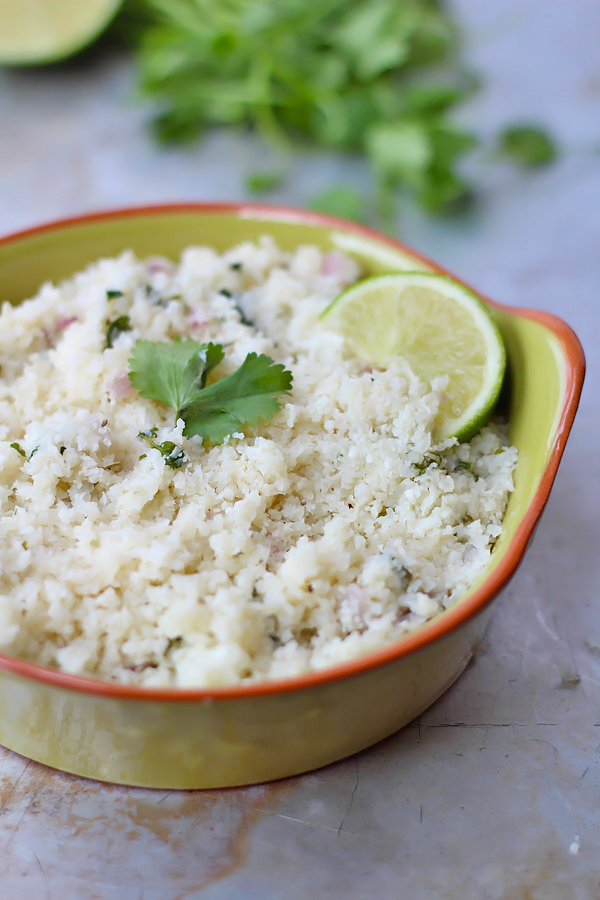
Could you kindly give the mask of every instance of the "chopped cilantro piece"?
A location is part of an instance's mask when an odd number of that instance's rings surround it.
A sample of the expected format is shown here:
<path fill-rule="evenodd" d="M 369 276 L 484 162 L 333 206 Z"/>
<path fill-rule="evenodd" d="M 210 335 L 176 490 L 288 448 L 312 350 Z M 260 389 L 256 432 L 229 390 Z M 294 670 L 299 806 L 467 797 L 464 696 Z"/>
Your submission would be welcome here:
<path fill-rule="evenodd" d="M 18 442 L 14 442 L 10 444 L 11 448 L 15 449 L 22 457 L 28 460 L 28 461 L 32 459 L 35 454 L 39 451 L 39 446 L 35 447 L 28 456 L 24 450 Z"/>
<path fill-rule="evenodd" d="M 242 308 L 238 302 L 234 302 L 234 306 L 240 317 L 241 324 L 245 325 L 249 327 L 254 327 L 254 323 L 247 317 Z"/>
<path fill-rule="evenodd" d="M 172 468 L 176 469 L 180 468 L 188 462 L 189 458 L 187 452 L 177 445 L 170 441 L 166 441 L 159 445 L 158 447 L 167 465 Z"/>
<path fill-rule="evenodd" d="M 129 316 L 125 315 L 122 315 L 108 324 L 106 335 L 105 349 L 112 349 L 114 340 L 122 333 L 131 330 L 131 324 Z"/>
<path fill-rule="evenodd" d="M 246 316 L 244 311 L 238 302 L 234 298 L 233 292 L 225 288 L 221 288 L 218 293 L 228 298 L 233 300 L 233 305 L 238 313 L 242 324 L 250 327 L 254 327 L 254 323 Z"/>
<path fill-rule="evenodd" d="M 255 172 L 247 176 L 245 184 L 247 191 L 253 194 L 261 194 L 276 189 L 283 183 L 284 177 L 282 173 Z"/>
<path fill-rule="evenodd" d="M 241 270 L 243 266 L 242 262 L 234 262 L 230 264 L 230 269 L 237 271 Z"/>
<path fill-rule="evenodd" d="M 529 167 L 543 166 L 553 161 L 557 155 L 557 148 L 551 137 L 543 130 L 537 127 L 526 125 L 515 125 L 505 128 L 501 133 L 499 139 L 499 148 L 502 153 L 516 163 Z"/>
<path fill-rule="evenodd" d="M 106 290 L 106 295 L 108 300 L 111 300 L 124 296 L 123 292 L 119 290 L 114 290 L 108 289 L 110 290 Z"/>
<path fill-rule="evenodd" d="M 158 450 L 164 459 L 167 466 L 176 469 L 180 468 L 188 462 L 189 458 L 186 451 L 172 441 L 166 441 L 159 444 L 153 440 L 157 433 L 157 429 L 153 428 L 146 432 L 139 432 L 138 437 L 144 440 L 154 449 Z M 145 458 L 145 454 L 139 459 Z"/>
<path fill-rule="evenodd" d="M 440 454 L 435 453 L 433 454 L 426 454 L 419 463 L 413 463 L 413 467 L 417 470 L 417 475 L 422 475 L 429 467 L 438 468 L 441 466 L 442 459 Z"/>

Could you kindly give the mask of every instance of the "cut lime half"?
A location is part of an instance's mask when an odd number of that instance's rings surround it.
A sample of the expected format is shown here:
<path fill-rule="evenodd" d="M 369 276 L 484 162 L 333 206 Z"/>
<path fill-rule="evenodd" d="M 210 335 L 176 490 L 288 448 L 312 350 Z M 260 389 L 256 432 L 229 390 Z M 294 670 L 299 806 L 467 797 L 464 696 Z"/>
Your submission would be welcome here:
<path fill-rule="evenodd" d="M 108 24 L 121 4 L 122 0 L 0 0 L 0 65 L 32 65 L 58 61 L 71 55 L 91 42 Z"/>
<path fill-rule="evenodd" d="M 354 284 L 337 297 L 320 317 L 325 327 L 342 335 L 350 349 L 358 356 L 379 367 L 386 367 L 395 359 L 402 359 L 416 376 L 428 383 L 440 376 L 448 376 L 446 395 L 436 422 L 435 436 L 439 441 L 453 436 L 462 441 L 467 440 L 483 427 L 491 415 L 501 388 L 506 365 L 506 353 L 500 333 L 488 308 L 473 292 L 448 277 L 432 273 L 400 272 L 371 277 Z"/>

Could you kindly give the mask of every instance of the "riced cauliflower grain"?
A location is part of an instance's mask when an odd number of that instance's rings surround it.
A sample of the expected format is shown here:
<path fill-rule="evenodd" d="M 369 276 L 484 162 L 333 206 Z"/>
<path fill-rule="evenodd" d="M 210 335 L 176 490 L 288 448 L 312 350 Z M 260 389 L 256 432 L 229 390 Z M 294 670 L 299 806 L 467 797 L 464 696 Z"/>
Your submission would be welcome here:
<path fill-rule="evenodd" d="M 468 444 L 432 443 L 432 426 L 443 395 L 443 378 L 431 387 L 392 370 L 376 370 L 351 354 L 319 321 L 320 312 L 360 273 L 353 259 L 306 246 L 288 254 L 266 237 L 219 254 L 210 248 L 188 248 L 178 265 L 158 258 L 139 262 L 130 252 L 97 263 L 59 286 L 45 285 L 36 297 L 15 308 L 5 302 L 0 315 L 0 651 L 67 672 L 120 682 L 159 686 L 208 686 L 291 676 L 362 655 L 417 628 L 455 602 L 486 568 L 510 493 L 516 456 L 500 426 L 490 424 Z M 128 362 L 135 340 L 169 341 L 179 336 L 222 343 L 226 358 L 216 374 L 234 371 L 252 351 L 266 354 L 293 372 L 292 392 L 277 415 L 212 447 L 182 436 L 184 424 L 165 406 L 139 396 L 128 381 Z M 138 435 L 155 428 L 155 442 L 171 441 L 184 452 L 177 469 Z M 108 325 L 126 315 L 131 329 L 113 334 L 113 348 L 105 348 Z"/>

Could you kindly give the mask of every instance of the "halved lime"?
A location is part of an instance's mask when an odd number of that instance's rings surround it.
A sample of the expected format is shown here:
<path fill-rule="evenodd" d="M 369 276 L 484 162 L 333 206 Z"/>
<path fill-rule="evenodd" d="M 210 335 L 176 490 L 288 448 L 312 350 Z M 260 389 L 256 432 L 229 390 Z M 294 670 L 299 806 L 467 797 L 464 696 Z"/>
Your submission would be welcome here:
<path fill-rule="evenodd" d="M 401 358 L 418 378 L 429 383 L 436 377 L 447 375 L 449 380 L 445 393 L 446 397 L 436 421 L 435 436 L 439 441 L 452 436 L 463 442 L 480 430 L 490 417 L 501 388 L 506 364 L 506 353 L 501 336 L 488 308 L 473 292 L 446 276 L 421 272 L 400 272 L 367 278 L 351 286 L 336 298 L 320 317 L 325 327 L 343 335 L 347 344 L 355 354 L 378 367 L 386 367 L 395 359 Z"/>
<path fill-rule="evenodd" d="M 0 0 L 0 65 L 31 65 L 57 61 L 66 58 L 92 41 L 112 19 L 122 0 Z"/>

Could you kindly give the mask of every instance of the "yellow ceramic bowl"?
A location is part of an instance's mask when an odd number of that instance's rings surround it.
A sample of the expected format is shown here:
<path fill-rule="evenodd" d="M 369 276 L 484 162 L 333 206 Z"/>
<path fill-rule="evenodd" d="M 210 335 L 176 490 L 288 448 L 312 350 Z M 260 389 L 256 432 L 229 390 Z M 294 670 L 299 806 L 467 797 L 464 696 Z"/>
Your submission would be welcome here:
<path fill-rule="evenodd" d="M 69 675 L 0 655 L 0 743 L 28 757 L 70 772 L 112 782 L 162 788 L 202 788 L 248 784 L 301 773 L 345 757 L 395 732 L 423 711 L 458 678 L 468 662 L 488 620 L 490 601 L 501 591 L 518 566 L 549 494 L 576 410 L 584 375 L 584 356 L 577 338 L 564 322 L 548 314 L 490 304 L 508 348 L 509 382 L 505 395 L 512 442 L 519 450 L 516 484 L 487 573 L 460 602 L 411 635 L 364 657 L 305 676 L 263 683 L 206 690 L 154 689 L 117 685 Z M 349 223 L 299 211 L 244 205 L 183 205 L 118 211 L 55 223 L 0 240 L 0 292 L 14 303 L 35 294 L 43 281 L 63 279 L 102 256 L 112 256 L 129 247 L 139 255 L 161 254 L 176 257 L 187 244 L 208 244 L 221 249 L 268 232 L 286 249 L 310 242 L 326 250 L 338 248 L 355 256 L 369 272 L 408 269 L 442 270 L 392 240 Z"/>

